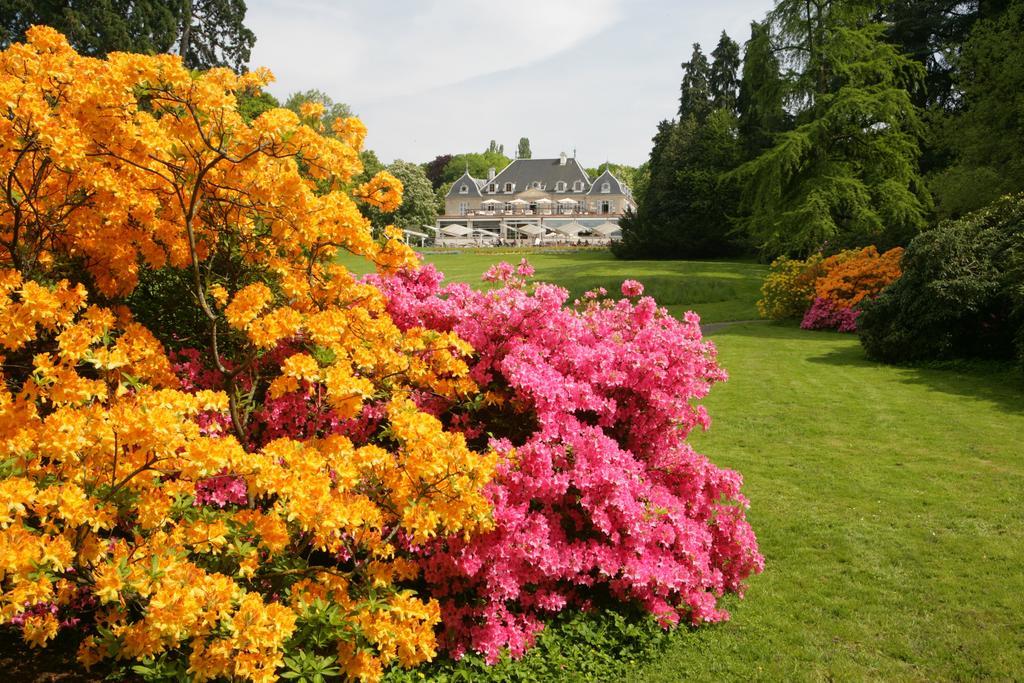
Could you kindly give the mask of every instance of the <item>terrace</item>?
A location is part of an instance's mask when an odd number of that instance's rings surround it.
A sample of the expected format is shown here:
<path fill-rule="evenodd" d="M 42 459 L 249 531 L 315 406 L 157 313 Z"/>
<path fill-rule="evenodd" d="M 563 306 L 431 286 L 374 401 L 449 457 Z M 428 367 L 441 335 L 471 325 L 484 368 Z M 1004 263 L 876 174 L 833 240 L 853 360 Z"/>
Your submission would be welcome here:
<path fill-rule="evenodd" d="M 521 214 L 514 214 L 522 217 L 518 220 L 492 219 L 486 216 L 482 219 L 457 221 L 453 216 L 440 219 L 437 226 L 421 226 L 433 235 L 432 243 L 436 246 L 539 246 L 557 244 L 571 244 L 593 246 L 607 245 L 622 237 L 618 223 L 610 220 L 589 220 L 583 221 L 558 219 L 546 221 L 537 217 L 531 219 Z M 423 233 L 408 231 L 407 237 L 419 237 L 419 244 L 425 244 L 429 238 L 423 239 Z"/>

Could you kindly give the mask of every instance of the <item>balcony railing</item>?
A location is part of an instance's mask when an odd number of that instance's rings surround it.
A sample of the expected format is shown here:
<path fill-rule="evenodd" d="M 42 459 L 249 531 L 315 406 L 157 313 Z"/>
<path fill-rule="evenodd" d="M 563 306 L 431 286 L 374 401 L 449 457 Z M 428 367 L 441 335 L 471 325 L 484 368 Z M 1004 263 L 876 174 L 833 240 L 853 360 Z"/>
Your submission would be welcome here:
<path fill-rule="evenodd" d="M 502 209 L 488 210 L 479 209 L 475 210 L 467 210 L 462 213 L 445 214 L 445 216 L 480 216 L 484 217 L 511 216 L 569 217 L 593 217 L 622 215 L 619 209 L 606 211 L 571 209 L 541 209 L 537 210 L 525 209 L 516 209 L 506 210 Z"/>

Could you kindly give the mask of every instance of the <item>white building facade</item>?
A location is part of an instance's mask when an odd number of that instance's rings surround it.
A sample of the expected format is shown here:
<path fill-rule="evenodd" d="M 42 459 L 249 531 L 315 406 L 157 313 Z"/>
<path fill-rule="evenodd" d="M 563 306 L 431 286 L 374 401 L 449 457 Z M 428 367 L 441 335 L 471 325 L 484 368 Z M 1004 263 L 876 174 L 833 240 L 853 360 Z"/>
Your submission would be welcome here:
<path fill-rule="evenodd" d="M 577 160 L 562 154 L 558 159 L 516 159 L 498 173 L 492 168 L 485 179 L 474 178 L 467 173 L 454 182 L 445 199 L 445 212 L 433 227 L 439 242 L 457 243 L 471 241 L 490 243 L 496 242 L 589 241 L 605 242 L 618 236 L 618 220 L 626 211 L 636 209 L 629 187 L 608 170 L 592 180 Z"/>

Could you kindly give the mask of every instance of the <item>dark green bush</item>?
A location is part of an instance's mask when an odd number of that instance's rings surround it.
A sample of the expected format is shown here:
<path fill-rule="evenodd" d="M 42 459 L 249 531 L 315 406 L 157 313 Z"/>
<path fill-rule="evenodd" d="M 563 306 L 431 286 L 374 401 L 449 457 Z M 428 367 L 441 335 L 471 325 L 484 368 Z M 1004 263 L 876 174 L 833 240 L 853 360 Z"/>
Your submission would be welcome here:
<path fill-rule="evenodd" d="M 913 238 L 901 261 L 903 275 L 872 302 L 866 302 L 858 322 L 861 341 L 869 357 L 886 362 L 909 362 L 926 360 L 975 357 L 998 359 L 1017 357 L 1024 360 L 1024 194 L 1000 199 L 984 209 L 954 221 L 948 221 Z"/>

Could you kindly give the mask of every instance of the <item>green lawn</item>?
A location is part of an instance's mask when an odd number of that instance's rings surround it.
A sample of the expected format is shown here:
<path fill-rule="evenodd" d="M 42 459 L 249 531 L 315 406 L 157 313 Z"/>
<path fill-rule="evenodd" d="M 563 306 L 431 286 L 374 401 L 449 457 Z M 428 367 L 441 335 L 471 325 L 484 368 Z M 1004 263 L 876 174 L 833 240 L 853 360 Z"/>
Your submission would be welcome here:
<path fill-rule="evenodd" d="M 1023 679 L 1024 669 L 1024 382 L 1006 368 L 916 369 L 886 367 L 867 361 L 854 337 L 771 324 L 733 326 L 713 336 L 732 379 L 713 390 L 706 403 L 715 421 L 710 431 L 695 438 L 697 447 L 719 464 L 740 470 L 752 505 L 749 515 L 767 560 L 766 573 L 752 580 L 746 600 L 733 602 L 733 621 L 676 635 L 664 655 L 629 678 L 635 681 L 786 679 L 892 680 Z"/>
<path fill-rule="evenodd" d="M 536 279 L 562 284 L 574 298 L 589 289 L 602 286 L 617 295 L 623 279 L 637 279 L 645 285 L 646 291 L 676 315 L 691 309 L 698 312 L 704 322 L 757 319 L 755 303 L 767 268 L 759 264 L 716 261 L 620 261 L 606 251 L 581 251 L 564 253 L 428 253 L 424 257 L 454 281 L 478 283 L 483 272 L 492 264 L 503 259 L 516 264 L 524 255 L 536 269 Z M 347 256 L 341 261 L 355 272 L 363 273 L 368 270 L 366 261 Z"/>

